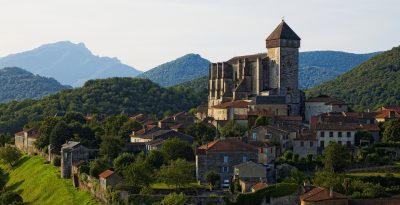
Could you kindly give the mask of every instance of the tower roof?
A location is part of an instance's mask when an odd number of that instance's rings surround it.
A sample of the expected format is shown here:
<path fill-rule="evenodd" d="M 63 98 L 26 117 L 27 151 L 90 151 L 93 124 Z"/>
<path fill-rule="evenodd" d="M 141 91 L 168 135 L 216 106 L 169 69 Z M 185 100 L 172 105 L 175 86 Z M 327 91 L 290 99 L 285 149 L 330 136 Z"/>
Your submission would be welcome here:
<path fill-rule="evenodd" d="M 282 21 L 268 37 L 266 40 L 268 41 L 271 40 L 283 39 L 292 40 L 301 40 L 299 36 L 288 26 L 284 20 L 282 20 Z"/>

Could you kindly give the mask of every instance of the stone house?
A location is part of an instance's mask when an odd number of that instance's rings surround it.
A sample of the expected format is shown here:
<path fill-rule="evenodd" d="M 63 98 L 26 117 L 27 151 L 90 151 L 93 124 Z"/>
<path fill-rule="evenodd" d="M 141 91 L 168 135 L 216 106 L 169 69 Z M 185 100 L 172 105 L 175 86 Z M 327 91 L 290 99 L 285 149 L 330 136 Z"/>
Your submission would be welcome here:
<path fill-rule="evenodd" d="M 339 193 L 333 192 L 335 191 L 329 190 L 321 187 L 317 187 L 313 189 L 300 196 L 300 201 L 301 205 L 348 205 L 349 197 Z"/>
<path fill-rule="evenodd" d="M 113 189 L 119 184 L 122 182 L 122 178 L 116 173 L 110 170 L 107 170 L 99 174 L 100 189 L 104 191 L 105 191 L 109 188 Z"/>
<path fill-rule="evenodd" d="M 238 180 L 242 188 L 243 193 L 251 191 L 251 187 L 257 183 L 262 182 L 267 182 L 267 172 L 266 167 L 260 164 L 256 163 L 252 161 L 248 161 L 237 165 L 233 166 L 234 170 L 234 180 Z"/>
<path fill-rule="evenodd" d="M 71 178 L 72 171 L 73 167 L 73 164 L 77 163 L 81 161 L 88 162 L 89 158 L 89 152 L 88 148 L 87 148 L 78 142 L 70 141 L 69 141 L 61 146 L 61 177 L 64 178 Z"/>
<path fill-rule="evenodd" d="M 214 171 L 220 175 L 221 183 L 221 187 L 228 186 L 231 181 L 234 175 L 234 171 L 233 166 L 245 162 L 250 161 L 257 162 L 258 158 L 257 152 L 258 153 L 257 149 L 253 146 L 243 142 L 237 139 L 226 139 L 220 139 L 201 146 L 197 148 L 196 153 L 196 178 L 198 183 L 203 184 L 208 184 L 205 180 L 205 174 L 210 171 Z"/>
<path fill-rule="evenodd" d="M 378 122 L 383 122 L 394 119 L 400 119 L 400 108 L 388 108 L 382 107 L 377 113 L 375 117 L 375 120 Z"/>
<path fill-rule="evenodd" d="M 278 146 L 271 143 L 266 142 L 254 141 L 249 141 L 248 143 L 258 148 L 258 163 L 264 164 L 265 165 L 274 162 L 277 156 L 276 154 L 277 148 Z"/>
<path fill-rule="evenodd" d="M 298 157 L 307 157 L 307 155 L 311 154 L 315 156 L 317 153 L 317 142 L 316 138 L 315 133 L 311 132 L 302 132 L 297 138 L 293 140 L 293 154 L 296 154 L 300 156 Z"/>
<path fill-rule="evenodd" d="M 313 97 L 305 101 L 305 119 L 308 123 L 310 121 L 312 116 L 317 116 L 323 113 L 338 112 L 346 112 L 348 111 L 348 107 L 346 103 L 340 100 L 335 99 L 328 96 L 320 96 L 318 97 Z"/>
<path fill-rule="evenodd" d="M 330 144 L 329 143 L 333 141 L 338 143 L 339 144 L 344 145 L 351 146 L 355 144 L 355 135 L 359 127 L 354 125 L 348 124 L 342 124 L 338 123 L 340 124 L 317 124 L 316 129 L 316 135 L 318 147 L 318 151 L 323 151 L 326 146 Z"/>
<path fill-rule="evenodd" d="M 25 129 L 15 134 L 15 146 L 20 150 L 23 152 L 30 154 L 35 153 L 36 151 L 34 144 L 37 139 L 38 135 L 37 131 L 35 129 L 31 128 L 32 129 Z"/>
<path fill-rule="evenodd" d="M 248 120 L 247 122 L 248 106 L 251 102 L 244 100 L 239 100 L 237 101 L 228 102 L 213 106 L 210 110 L 209 115 L 214 118 L 215 121 L 221 121 L 225 122 L 230 121 L 234 121 L 238 124 L 242 125 L 243 126 L 247 126 Z"/>

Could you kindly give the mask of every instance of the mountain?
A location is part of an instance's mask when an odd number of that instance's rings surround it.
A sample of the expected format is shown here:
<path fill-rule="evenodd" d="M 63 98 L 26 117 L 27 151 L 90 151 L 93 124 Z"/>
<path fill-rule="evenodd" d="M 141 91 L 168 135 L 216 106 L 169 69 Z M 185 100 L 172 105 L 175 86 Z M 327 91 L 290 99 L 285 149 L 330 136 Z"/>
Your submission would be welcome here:
<path fill-rule="evenodd" d="M 308 94 L 312 95 L 325 94 L 344 100 L 352 106 L 356 110 L 373 109 L 385 105 L 400 105 L 400 46 L 399 46 L 378 55 L 365 62 L 348 72 L 333 80 L 324 83 L 309 90 Z"/>
<path fill-rule="evenodd" d="M 13 133 L 21 129 L 26 123 L 43 119 L 48 116 L 53 116 L 58 113 L 64 113 L 68 111 L 76 111 L 85 114 L 93 114 L 95 113 L 108 115 L 113 114 L 118 114 L 123 112 L 129 115 L 133 115 L 141 113 L 151 116 L 161 116 L 166 112 L 175 113 L 186 110 L 207 102 L 207 98 L 202 98 L 201 96 L 189 89 L 171 88 L 162 87 L 147 79 L 131 78 L 110 78 L 106 79 L 90 80 L 85 83 L 83 87 L 66 90 L 44 97 L 39 100 L 26 100 L 19 102 L 14 101 L 6 104 L 0 104 L 0 132 L 6 132 Z"/>
<path fill-rule="evenodd" d="M 27 71 L 17 67 L 7 67 L 0 70 L 0 102 L 7 102 L 13 100 L 21 100 L 29 98 L 39 98 L 46 95 L 57 92 L 61 90 L 71 88 L 70 86 L 65 86 L 60 84 L 59 82 L 52 78 L 48 78 L 33 74 Z"/>
<path fill-rule="evenodd" d="M 299 82 L 301 88 L 310 88 L 320 84 L 329 80 L 331 80 L 355 67 L 381 52 L 377 52 L 365 54 L 359 54 L 349 53 L 337 51 L 313 51 L 309 52 L 300 52 L 299 57 Z"/>
<path fill-rule="evenodd" d="M 68 41 L 63 41 L 44 45 L 29 51 L 10 55 L 0 58 L 0 67 L 21 67 L 35 74 L 54 78 L 63 84 L 75 86 L 82 86 L 87 80 L 94 79 L 99 79 L 111 77 L 133 77 L 139 74 L 141 72 L 129 66 L 121 63 L 117 58 L 101 57 L 93 55 L 91 52 L 83 43 L 75 44 Z"/>
<path fill-rule="evenodd" d="M 201 57 L 200 55 L 196 54 L 188 54 L 169 62 L 163 64 L 156 67 L 137 76 L 137 77 L 149 79 L 158 84 L 162 86 L 171 86 L 187 81 L 203 76 L 208 75 L 208 72 L 210 61 Z"/>

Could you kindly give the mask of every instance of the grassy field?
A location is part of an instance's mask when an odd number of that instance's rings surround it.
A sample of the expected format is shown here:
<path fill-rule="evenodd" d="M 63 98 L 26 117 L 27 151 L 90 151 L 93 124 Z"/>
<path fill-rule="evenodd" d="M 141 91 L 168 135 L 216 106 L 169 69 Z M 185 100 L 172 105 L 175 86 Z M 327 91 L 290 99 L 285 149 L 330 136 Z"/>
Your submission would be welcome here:
<path fill-rule="evenodd" d="M 49 164 L 45 164 L 45 160 L 37 156 L 30 157 L 25 156 L 15 165 L 14 169 L 6 169 L 9 179 L 7 183 L 7 187 L 20 193 L 26 203 L 27 202 L 33 205 L 51 205 L 63 204 L 74 205 L 91 205 L 100 204 L 91 195 L 90 193 L 78 190 L 73 187 L 71 179 L 62 179 L 60 176 L 60 170 Z"/>

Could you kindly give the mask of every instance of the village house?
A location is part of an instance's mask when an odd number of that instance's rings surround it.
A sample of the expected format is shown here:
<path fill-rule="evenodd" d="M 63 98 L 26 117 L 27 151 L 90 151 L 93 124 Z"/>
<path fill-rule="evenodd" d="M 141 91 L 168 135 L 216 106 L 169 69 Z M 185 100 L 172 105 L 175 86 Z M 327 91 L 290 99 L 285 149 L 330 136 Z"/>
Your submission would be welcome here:
<path fill-rule="evenodd" d="M 181 112 L 179 113 L 173 115 L 173 116 L 165 118 L 159 121 L 158 122 L 158 127 L 162 129 L 174 129 L 178 132 L 178 128 L 184 128 L 190 125 L 195 123 L 195 117 L 190 114 L 186 112 Z"/>
<path fill-rule="evenodd" d="M 199 184 L 208 184 L 205 180 L 205 174 L 210 171 L 214 171 L 220 175 L 221 187 L 227 187 L 232 180 L 234 173 L 233 166 L 245 162 L 250 161 L 257 162 L 258 158 L 257 154 L 258 154 L 257 148 L 251 145 L 245 143 L 240 140 L 236 139 L 231 139 L 219 139 L 215 141 L 205 144 L 197 148 L 196 153 L 196 178 Z"/>
<path fill-rule="evenodd" d="M 32 129 L 25 129 L 15 134 L 15 146 L 20 150 L 26 153 L 31 154 L 37 151 L 35 147 L 34 144 L 37 139 L 38 135 L 37 131 L 35 129 L 31 128 Z"/>
<path fill-rule="evenodd" d="M 332 191 L 334 190 L 329 190 L 321 187 L 317 187 L 313 189 L 300 196 L 300 201 L 301 205 L 348 205 L 349 197 L 339 193 Z"/>
<path fill-rule="evenodd" d="M 328 96 L 321 96 L 317 97 L 313 97 L 305 101 L 305 119 L 308 123 L 310 121 L 312 116 L 317 116 L 323 113 L 340 112 L 347 112 L 348 108 L 347 104 L 343 101 L 332 98 Z"/>
<path fill-rule="evenodd" d="M 260 164 L 256 163 L 252 161 L 247 161 L 240 164 L 233 166 L 234 170 L 234 180 L 238 180 L 242 188 L 242 193 L 243 193 L 251 191 L 251 187 L 256 184 L 260 182 L 267 182 L 267 172 L 266 167 Z"/>
<path fill-rule="evenodd" d="M 400 119 L 400 107 L 381 107 L 378 111 L 375 117 L 375 120 L 378 122 L 383 122 L 394 119 Z"/>
<path fill-rule="evenodd" d="M 323 151 L 326 146 L 331 142 L 335 142 L 341 145 L 344 145 L 351 146 L 355 144 L 355 135 L 358 129 L 358 126 L 345 124 L 339 124 L 341 123 L 337 124 L 317 124 L 316 129 L 316 135 L 318 147 L 319 151 Z"/>
<path fill-rule="evenodd" d="M 299 134 L 300 135 L 293 140 L 293 154 L 296 154 L 300 156 L 298 157 L 306 157 L 311 154 L 315 156 L 317 153 L 317 142 L 316 138 L 315 133 L 314 133 L 310 131 L 304 131 Z"/>
<path fill-rule="evenodd" d="M 248 141 L 248 143 L 254 146 L 258 149 L 258 163 L 264 164 L 265 165 L 274 162 L 277 156 L 277 152 L 276 154 L 277 148 L 278 146 L 268 142 L 254 141 Z"/>
<path fill-rule="evenodd" d="M 70 141 L 69 141 L 61 146 L 61 177 L 64 178 L 71 178 L 71 174 L 73 170 L 73 164 L 77 163 L 81 161 L 88 162 L 89 158 L 89 150 L 84 146 L 78 142 Z"/>
<path fill-rule="evenodd" d="M 248 111 L 248 106 L 251 102 L 244 100 L 237 100 L 239 101 L 235 101 L 223 103 L 212 107 L 209 114 L 213 117 L 215 121 L 214 123 L 219 123 L 220 126 L 223 126 L 226 122 L 230 121 L 234 121 L 238 124 L 243 126 L 247 126 L 248 121 L 247 117 Z"/>
<path fill-rule="evenodd" d="M 108 189 L 113 189 L 119 184 L 122 182 L 122 177 L 120 176 L 116 173 L 110 170 L 107 170 L 99 174 L 100 189 L 104 191 L 105 191 Z"/>

